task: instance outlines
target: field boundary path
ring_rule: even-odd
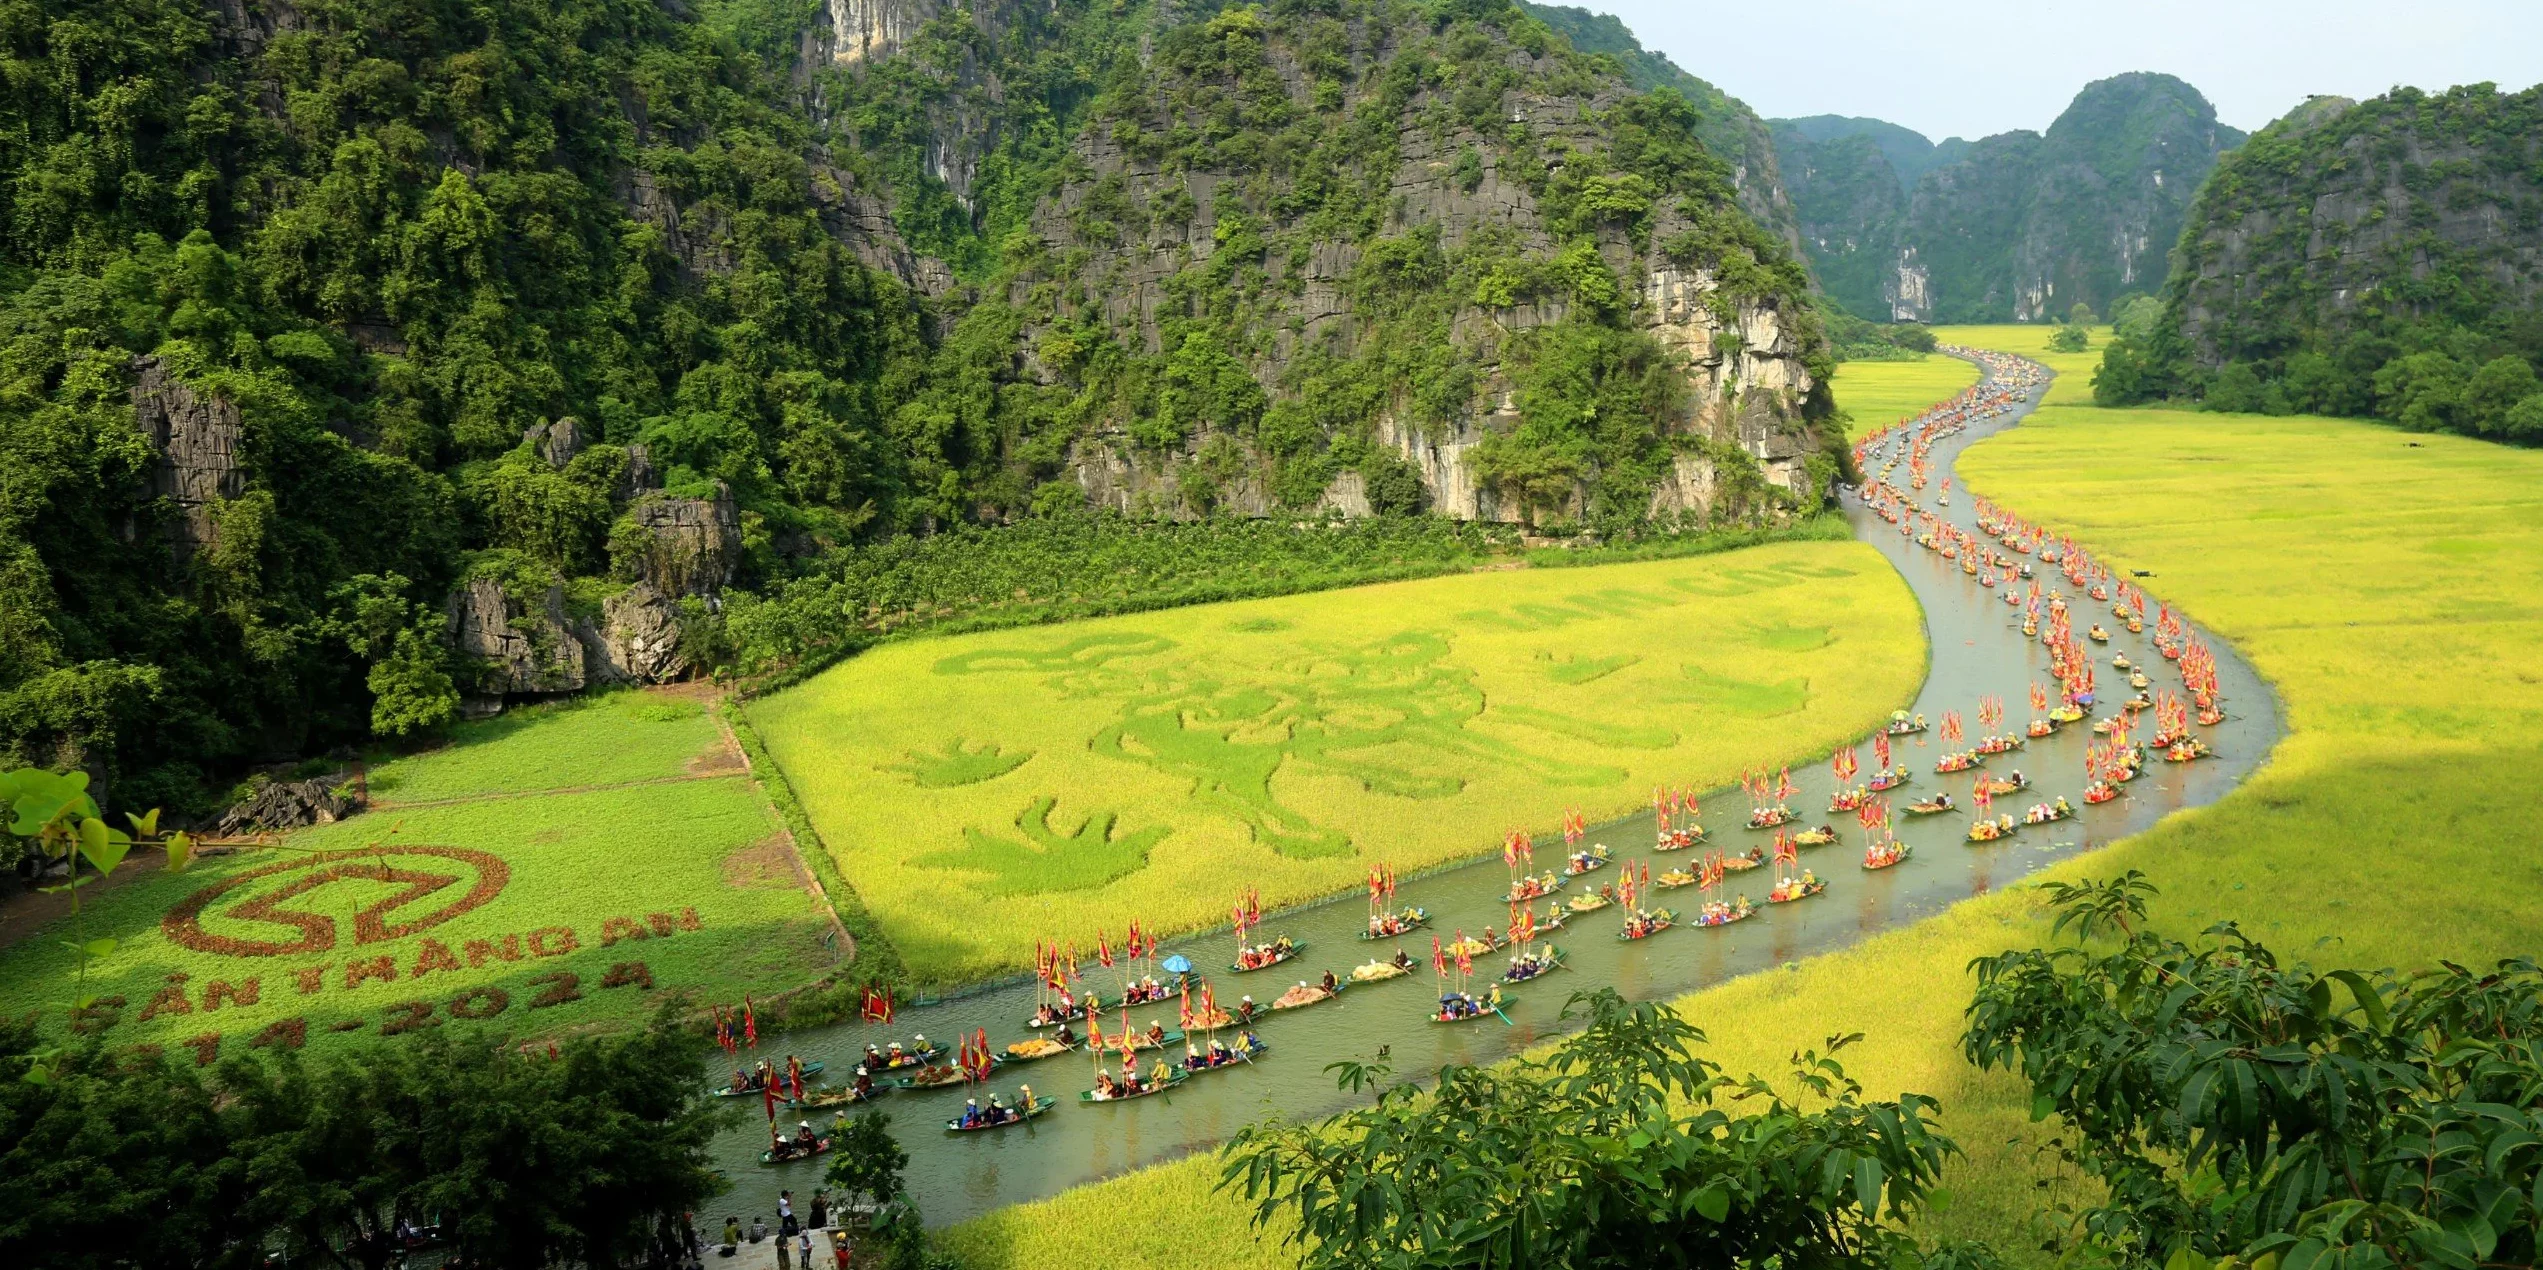
[[[1514,990],[1509,1020],[1444,1026],[1426,1022],[1427,966],[1403,983],[1361,985],[1334,1002],[1266,1018],[1259,1030],[1275,1051],[1250,1069],[1212,1075],[1170,1095],[1118,1106],[1078,1106],[1068,1095],[1089,1081],[1087,1059],[1076,1055],[1001,1071],[990,1089],[1011,1096],[1020,1080],[1070,1105],[1009,1132],[947,1135],[940,1125],[981,1089],[895,1094],[886,1105],[932,1224],[947,1224],[1210,1148],[1267,1113],[1312,1119],[1344,1105],[1323,1064],[1388,1048],[1399,1072],[1496,1061],[1570,1030],[1559,1009],[1571,992],[1608,982],[1633,999],[1666,1000],[1853,944],[2018,881],[2045,867],[2142,831],[2166,815],[2220,799],[2265,761],[2282,729],[2276,693],[2220,638],[2196,631],[2213,651],[2231,718],[2210,734],[2220,757],[2185,767],[2160,763],[2117,801],[2089,808],[2076,820],[1974,848],[1964,844],[1965,816],[1907,820],[1899,836],[1918,849],[1912,861],[1877,873],[1858,872],[1852,820],[1825,812],[1834,780],[1824,763],[1792,771],[1805,824],[1845,819],[1843,843],[1803,857],[1831,885],[1827,894],[1799,904],[1767,906],[1756,918],[1727,928],[1675,930],[1635,944],[1617,941],[1613,909],[1581,916],[1555,939],[1567,951],[1571,973]],[[1921,602],[1931,660],[1911,709],[1937,720],[1945,710],[1973,711],[1981,694],[2022,702],[2030,685],[2048,679],[2046,648],[2019,633],[2018,616],[1958,569],[1848,497],[1842,501],[1858,537],[1885,556]],[[1296,965],[1256,976],[1226,974],[1230,938],[1223,929],[1171,941],[1163,952],[1183,954],[1212,978],[1220,1004],[1275,998],[1295,980],[1393,953],[1397,942],[1361,943],[1364,910],[1356,893],[1270,916],[1265,934],[1288,934],[1310,947]],[[1019,1038],[1035,997],[1031,984],[1011,982],[909,1009],[889,1028],[850,1023],[786,1034],[777,1051],[849,1065],[866,1043],[987,1033],[994,1048]],[[1433,923],[1400,945],[1427,962],[1427,937],[1503,924],[1503,864],[1487,856],[1405,882],[1397,901],[1429,908]],[[777,1190],[809,1183],[810,1170],[758,1167],[763,1132],[753,1125],[724,1135],[713,1148],[740,1211],[773,1210]],[[2084,729],[2068,729],[1993,765],[2034,773],[2033,798],[2080,797]],[[1657,873],[1686,863],[1686,855],[1648,855],[1655,827],[1649,813],[1593,827],[1587,840],[1615,845],[1619,858]],[[1931,446],[1934,471],[1948,474],[1967,445],[2021,423],[2046,387],[2000,417],[1980,422]],[[1769,836],[1741,831],[1737,790],[1704,795],[1711,846],[1744,852]],[[1927,797],[1945,781],[1931,772],[1935,750],[1902,737],[1896,752],[1918,777],[1908,796]],[[1762,899],[1768,869],[1744,873],[1731,889]],[[2144,638],[2119,635],[2101,654],[2122,649],[2156,662]],[[1968,528],[1975,516],[1966,496],[1936,510]],[[1136,1027],[1177,1014],[1171,1001],[1133,1013]],[[1969,776],[1948,778],[1964,796]]]

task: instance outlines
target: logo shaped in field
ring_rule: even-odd
[[[372,847],[298,858],[244,872],[198,891],[170,911],[162,922],[163,933],[176,944],[199,951],[234,956],[280,956],[327,951],[337,946],[340,937],[335,917],[300,906],[312,896],[338,884],[387,885],[399,888],[360,907],[353,915],[353,943],[360,945],[400,938],[438,926],[477,908],[499,895],[509,881],[509,866],[497,856],[480,850],[434,846]],[[276,927],[275,938],[253,938],[210,932],[201,925],[207,913],[225,926]]]

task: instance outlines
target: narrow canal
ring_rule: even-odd
[[[2226,643],[2193,627],[2214,653],[2227,721],[2205,731],[2218,757],[2183,767],[2157,762],[2118,799],[1999,844],[1965,845],[1966,814],[1901,819],[1898,837],[1917,848],[1913,859],[1881,873],[1860,871],[1861,834],[1850,816],[1825,814],[1834,781],[1824,761],[1795,765],[1796,812],[1841,827],[1840,844],[1807,853],[1803,861],[1832,882],[1825,894],[1721,929],[1679,928],[1636,943],[1619,942],[1615,909],[1577,916],[1557,937],[1571,968],[1507,992],[1507,1019],[1438,1026],[1426,1017],[1435,1002],[1428,964],[1399,979],[1354,987],[1332,1002],[1272,1016],[1257,1028],[1272,1050],[1257,1063],[1203,1076],[1166,1095],[1114,1105],[1080,1104],[1092,1067],[1082,1052],[1000,1071],[991,1087],[1012,1101],[1019,1081],[1062,1100],[1054,1112],[1016,1128],[957,1136],[943,1129],[970,1095],[959,1089],[894,1093],[878,1101],[912,1158],[906,1178],[931,1224],[944,1224],[1214,1146],[1259,1117],[1328,1115],[1346,1102],[1323,1067],[1336,1059],[1371,1056],[1385,1045],[1399,1074],[1496,1061],[1559,1032],[1561,1005],[1572,992],[1605,982],[1634,999],[1669,998],[1835,948],[2014,882],[2053,862],[2143,830],[2165,815],[2218,800],[2262,762],[2282,732],[2277,698]],[[2001,696],[2018,727],[2031,684],[2053,682],[2045,647],[2019,632],[2019,611],[1848,498],[1857,535],[1887,555],[1922,603],[1932,665],[1913,709],[1934,721],[1953,709],[1974,717],[1981,695]],[[1211,976],[1223,1006],[1246,993],[1265,1003],[1295,982],[1392,953],[1395,943],[1364,943],[1365,899],[1359,892],[1268,918],[1264,930],[1308,944],[1307,954],[1288,966],[1241,976],[1225,972],[1234,941],[1224,930],[1169,945]],[[1025,1036],[1035,990],[1018,984],[902,1012],[891,1028],[849,1024],[773,1037],[762,1054],[826,1060],[833,1075],[850,1071],[865,1046],[921,1034],[944,1044],[984,1028],[996,1049]],[[1507,873],[1496,853],[1404,885],[1398,902],[1428,908],[1433,925],[1400,942],[1427,964],[1430,934],[1503,926]],[[761,1167],[766,1135],[757,1115],[716,1142],[715,1157],[735,1185],[708,1216],[773,1212],[780,1187],[802,1196],[821,1184],[821,1163]],[[2070,727],[1990,766],[2027,772],[2035,791],[2005,800],[2018,806],[2063,794],[2080,807],[2087,729]],[[1650,859],[1654,874],[1689,863],[1700,851],[1653,856],[1654,821],[1648,813],[1589,830],[1629,865]],[[1745,803],[1735,789],[1704,796],[1710,847],[1743,851],[1772,837],[1740,829]],[[1965,807],[1971,775],[1933,776],[1939,741],[1900,742],[1897,760],[1918,773],[1909,800],[1948,786]],[[2026,416],[2037,393],[2013,411],[1932,445],[1935,472],[1952,473],[1960,450]],[[2168,672],[2149,640],[2121,631],[2095,652],[2107,684],[2112,650]],[[1763,902],[1771,867],[1733,875],[1725,891]],[[1132,1013],[1135,1024],[1176,1023],[1172,1002]],[[1963,528],[1975,528],[1970,497],[1938,510]],[[1690,889],[1663,898],[1683,911],[1696,896]],[[1559,842],[1538,852],[1540,868],[1560,857]],[[1503,960],[1477,957],[1478,978]],[[2078,599],[2079,625],[2095,607]]]

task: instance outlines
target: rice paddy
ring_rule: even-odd
[[[2092,405],[2091,381],[2114,330],[2106,325],[2088,328],[2089,348],[2081,353],[2066,353],[2049,350],[2048,343],[2056,328],[2047,324],[2003,324],[1934,327],[1933,332],[1941,343],[2009,352],[2035,360],[2055,371],[2057,376],[2043,402],[2048,405]]]
[[[2472,962],[2534,950],[2543,857],[2528,790],[2543,756],[2543,676],[2533,652],[2543,638],[2543,454],[2354,422],[2050,408],[2019,429],[1973,448],[1961,469],[1970,486],[2090,545],[2100,559],[2152,573],[2142,584],[2229,639],[2282,692],[2291,731],[2268,767],[2224,801],[2055,868],[2048,877],[2102,877],[2141,868],[2164,889],[2157,915],[2183,934],[2229,919],[2288,956],[2356,967],[2428,965],[2440,957]],[[1957,1046],[1970,959],[2047,937],[2033,889],[1986,895],[1846,950],[1695,994],[1678,1005],[1714,1038],[1706,1054],[1733,1072],[1780,1073],[1786,1055],[1840,1031],[1867,1034],[1845,1061],[1875,1095],[1918,1090],[1944,1101],[1943,1126],[1967,1151],[1946,1178],[1955,1201],[1926,1234],[1984,1238],[2013,1260],[2036,1265],[2058,1183],[2024,1086],[1970,1069]],[[1240,1229],[1246,1210],[1210,1190],[1220,1163],[1207,1155],[982,1217],[947,1234],[967,1266],[1018,1267],[1096,1255],[1122,1266],[1178,1265],[1188,1252],[1182,1231]],[[1220,1243],[1213,1254],[1237,1268],[1293,1265],[1276,1246]]]
[[[893,643],[751,707],[751,719],[859,896],[920,982],[956,983],[1028,966],[1036,939],[1142,926],[1160,934],[1214,925],[1248,887],[1272,908],[1349,891],[1379,861],[1406,872],[1489,852],[1512,826],[1550,832],[1570,807],[1601,819],[1642,805],[1657,783],[1720,787],[1745,765],[1807,761],[1870,726],[1922,682],[1924,659],[1914,598],[1874,552],[1852,542],[1775,544],[1722,555],[1584,568],[1508,570],[1013,631]]]
[[[1918,360],[1892,361],[1850,361],[1839,364],[1831,387],[1838,405],[1848,416],[1848,436],[1859,436],[1895,424],[1977,382],[1979,369],[1969,362],[1939,354],[1929,354]]]
[[[83,924],[57,923],[0,949],[0,1011],[27,1012],[119,1044],[189,1045],[207,1058],[258,1046],[334,1046],[465,1020],[488,1020],[532,1036],[645,1017],[670,993],[729,1002],[786,991],[818,978],[839,959],[831,922],[804,887],[781,827],[698,698],[629,691],[466,726],[453,744],[374,768],[370,782],[382,809],[288,835],[280,846],[209,859],[179,875],[128,862],[129,879],[92,893]],[[75,1021],[66,1014],[76,964],[60,939],[117,940],[88,983],[105,1002]]]

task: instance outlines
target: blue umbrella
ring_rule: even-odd
[[[1192,965],[1188,958],[1180,954],[1176,954],[1165,959],[1161,964],[1167,972],[1177,974],[1187,973],[1191,971]]]

